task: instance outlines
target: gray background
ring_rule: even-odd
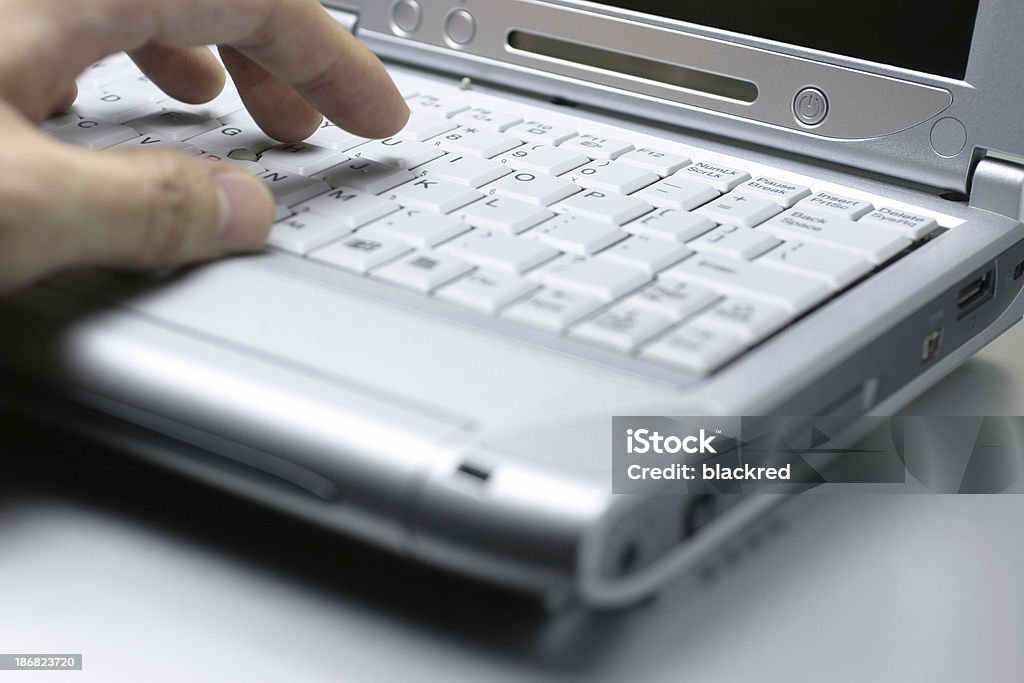
[[[803,498],[718,559],[713,570],[634,610],[618,614],[547,613],[535,603],[393,558],[116,456],[54,437],[43,438],[24,425],[5,423],[0,464],[0,652],[83,652],[84,672],[0,672],[0,681],[414,681],[636,680],[651,681],[1008,681],[1024,680],[1024,587],[1024,496],[820,496]],[[1024,414],[1024,326],[1007,334],[906,411],[920,414]]]

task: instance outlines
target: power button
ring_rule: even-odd
[[[473,15],[465,9],[454,9],[447,16],[445,26],[445,33],[448,40],[453,47],[466,45],[474,39],[476,32],[476,21]]]
[[[794,98],[793,107],[793,114],[799,122],[807,126],[816,126],[823,122],[828,114],[829,106],[827,97],[820,89],[812,87],[807,87],[799,91]]]

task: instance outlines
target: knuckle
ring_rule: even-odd
[[[271,0],[261,9],[259,22],[244,43],[265,44],[273,40],[276,32],[275,26],[279,26],[278,21],[282,18],[293,16],[297,4],[305,4],[310,0]]]

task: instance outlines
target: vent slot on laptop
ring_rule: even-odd
[[[488,481],[491,475],[491,470],[488,468],[467,462],[464,462],[458,466],[457,471],[462,474],[478,480],[482,482]]]
[[[758,86],[752,82],[701,70],[583,44],[520,30],[513,30],[508,35],[508,45],[512,49],[551,60],[589,68],[619,75],[746,103],[755,102],[758,96]]]

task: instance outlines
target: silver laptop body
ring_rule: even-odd
[[[333,14],[388,61],[399,81],[498,98],[594,126],[614,126],[849,189],[860,197],[911,206],[936,217],[944,231],[704,377],[497,318],[275,250],[169,274],[130,276],[91,271],[66,274],[4,300],[0,317],[5,403],[87,432],[154,462],[407,556],[526,591],[609,606],[633,603],[701,562],[713,548],[760,517],[779,496],[751,496],[709,517],[699,530],[686,523],[695,501],[681,496],[611,495],[612,415],[892,414],[1022,317],[1024,184],[1024,6],[1014,0],[978,0],[973,34],[924,15],[910,25],[858,8],[825,11],[804,46],[728,30],[741,8],[717,18],[720,28],[603,4],[568,0],[360,1],[328,3]],[[880,59],[903,34],[931,31],[934,23],[949,48],[931,74],[929,55],[898,53],[898,65]],[[776,26],[803,11],[777,2],[753,26]],[[830,52],[826,46],[859,32],[873,35],[871,48]],[[661,13],[684,12],[683,3],[647,4]],[[942,342],[922,356],[922,342],[938,330]],[[973,18],[973,2],[957,3]]]

